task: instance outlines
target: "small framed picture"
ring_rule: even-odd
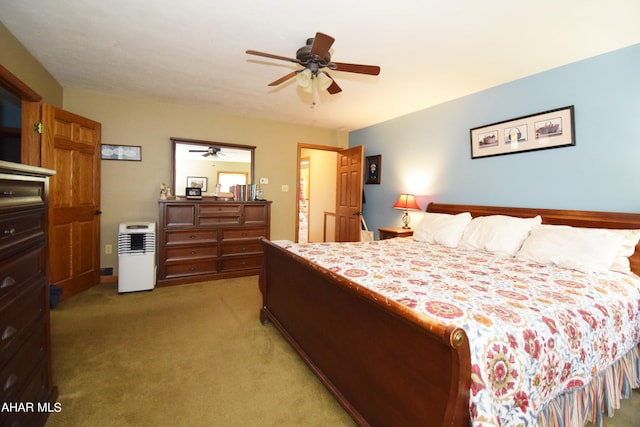
[[[206,192],[207,190],[208,178],[206,177],[193,177],[189,176],[188,178],[187,176],[187,187],[192,188],[199,188],[203,191],[201,192]]]
[[[202,189],[198,187],[187,187],[185,192],[187,200],[188,199],[202,199]]]
[[[141,161],[141,146],[110,145],[106,144],[101,144],[101,160],[113,160],[136,161]]]
[[[376,155],[372,156],[367,156],[365,159],[365,184],[380,184],[381,180],[381,155]]]

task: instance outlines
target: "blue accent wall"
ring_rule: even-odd
[[[402,212],[391,208],[400,193],[415,193],[423,210],[430,201],[451,203],[630,212],[640,213],[640,44],[632,46],[534,75],[349,133],[349,147],[364,145],[365,156],[382,154],[381,184],[364,184],[365,202],[363,212],[370,230],[386,226],[401,226]],[[470,129],[571,105],[575,108],[575,146],[533,151],[471,160]],[[411,225],[415,226],[422,216],[421,212],[414,212]]]

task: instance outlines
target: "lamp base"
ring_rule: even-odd
[[[410,229],[409,222],[410,224],[410,217],[407,210],[405,210],[405,212],[402,218],[403,226],[402,228],[405,229]]]

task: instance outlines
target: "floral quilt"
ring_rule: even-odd
[[[470,413],[473,426],[537,426],[539,413],[550,401],[565,392],[582,388],[593,378],[640,343],[640,279],[637,275],[612,272],[586,274],[571,270],[544,266],[520,259],[495,256],[490,253],[457,249],[416,241],[410,238],[396,238],[374,242],[293,244],[280,242],[287,249],[357,283],[413,309],[424,316],[463,327],[470,340],[472,375],[470,395]]]

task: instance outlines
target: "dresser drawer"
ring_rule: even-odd
[[[242,216],[239,214],[229,214],[225,216],[198,216],[198,226],[205,227],[213,227],[233,225],[242,225]]]
[[[164,213],[164,222],[166,227],[176,227],[195,226],[196,211],[194,205],[174,204],[167,204]]]
[[[217,257],[218,247],[215,243],[210,245],[186,246],[175,246],[167,247],[166,252],[166,261],[182,260],[187,259],[209,258],[213,258]]]
[[[0,400],[7,401],[14,401],[21,392],[40,361],[44,358],[47,341],[47,329],[43,323],[40,323],[38,329],[31,334],[27,340],[19,349],[13,358],[0,371]]]
[[[48,290],[46,279],[42,278],[39,282],[29,288],[15,299],[13,303],[0,312],[0,368],[2,368],[14,354],[26,336],[30,333],[33,326],[42,316],[46,311],[46,305],[47,301],[45,292]]]
[[[12,400],[14,402],[29,403],[33,403],[35,413],[38,409],[38,402],[47,402],[51,397],[48,392],[50,385],[50,370],[46,359],[42,358],[37,364],[35,369],[27,380],[23,390],[17,397]],[[4,424],[0,423],[1,426],[22,427],[30,427],[36,425],[42,425],[47,414],[43,413],[35,414],[32,412],[26,411],[22,412],[18,411],[2,413]],[[46,406],[54,411],[61,408],[59,403],[51,402]],[[36,419],[40,416],[40,420]]]
[[[254,228],[235,228],[226,229],[222,231],[222,241],[237,239],[258,239],[259,237],[266,236],[267,233],[264,227],[258,227]]]
[[[172,230],[165,232],[165,242],[167,246],[189,244],[194,244],[217,243],[217,230]]]
[[[43,209],[37,209],[24,212],[0,216],[0,253],[3,257],[22,248],[33,246],[40,243],[44,244],[46,237],[44,228],[45,212]]]
[[[255,269],[260,269],[262,266],[262,255],[254,255],[252,256],[241,257],[239,256],[231,257],[222,259],[222,267],[221,271],[226,272],[246,270]]]
[[[21,207],[30,206],[40,206],[44,207],[45,203],[45,179],[38,178],[34,177],[14,176],[10,179],[6,174],[0,173],[0,210],[17,206]]]
[[[259,204],[246,204],[244,207],[244,225],[266,225],[269,217],[269,205]]]
[[[229,216],[240,216],[242,212],[242,205],[238,204],[198,204],[198,215],[202,217]]]
[[[198,207],[198,226],[206,227],[226,225],[238,225],[242,224],[242,205],[238,204],[200,204]]]
[[[178,277],[214,273],[217,271],[217,261],[210,259],[203,260],[190,260],[182,262],[167,262],[165,265],[165,270],[166,278]]]
[[[46,250],[43,246],[19,254],[4,260],[0,265],[0,307],[4,306],[4,298],[18,288],[37,278],[45,276],[45,269]]]
[[[222,245],[222,256],[231,255],[247,254],[256,253],[262,253],[262,247],[260,241],[256,239],[247,240],[241,240],[237,241],[227,242]]]

